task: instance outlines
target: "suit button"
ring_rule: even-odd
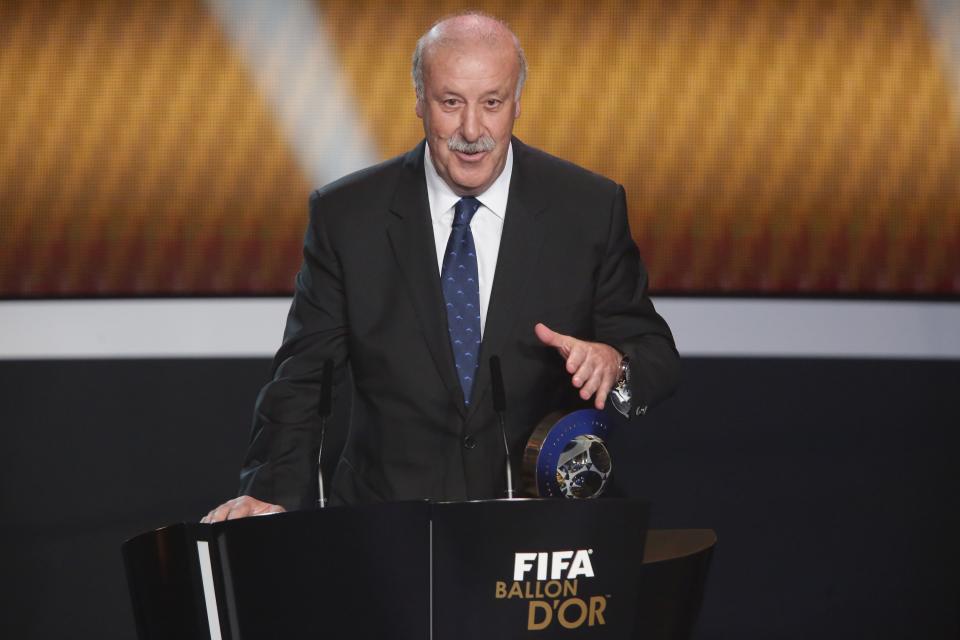
[[[466,436],[463,441],[464,448],[472,450],[477,447],[477,442],[473,436]]]

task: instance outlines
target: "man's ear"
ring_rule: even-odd
[[[418,98],[415,104],[415,111],[418,118],[423,119],[423,99]]]
[[[520,117],[521,111],[521,103],[519,100],[515,101],[515,108],[514,119],[516,119]]]

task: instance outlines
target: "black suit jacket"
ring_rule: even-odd
[[[339,180],[313,193],[303,255],[282,345],[273,362],[273,377],[257,398],[252,438],[241,476],[241,492],[291,509],[310,506],[315,499],[318,389],[324,359],[335,359],[338,400],[352,396],[348,433],[329,490],[332,504],[425,498],[460,500],[501,497],[505,487],[503,443],[490,401],[489,357],[499,354],[507,390],[507,433],[515,466],[532,429],[547,413],[581,403],[560,356],[537,340],[533,325],[542,321],[556,331],[613,345],[631,358],[633,406],[644,409],[671,394],[678,380],[679,364],[671,333],[647,297],[647,275],[628,228],[624,190],[614,182],[514,140],[514,163],[500,248],[471,406],[465,407],[449,341],[424,175],[424,142],[408,153]]]

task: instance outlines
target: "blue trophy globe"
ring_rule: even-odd
[[[527,443],[523,461],[524,491],[531,496],[579,499],[588,499],[600,496],[607,486],[612,472],[612,459],[605,442],[613,423],[609,415],[604,412],[593,409],[585,409],[566,414],[558,412],[550,414],[540,422]]]

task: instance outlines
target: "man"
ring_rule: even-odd
[[[613,182],[527,146],[512,136],[527,66],[517,37],[501,22],[484,14],[466,13],[437,22],[418,42],[413,63],[417,115],[422,119],[426,140],[407,154],[346,177],[314,193],[302,264],[282,346],[274,361],[274,376],[258,397],[253,436],[242,473],[241,496],[209,512],[206,522],[308,507],[315,501],[319,383],[324,360],[334,359],[338,392],[349,386],[353,397],[349,431],[329,490],[332,505],[423,498],[461,500],[503,496],[505,453],[490,399],[489,358],[499,355],[507,390],[507,437],[515,463],[536,423],[549,412],[589,401],[602,409],[616,384],[632,396],[618,395],[618,409],[634,417],[673,392],[678,376],[678,359],[670,331],[646,295],[647,276],[628,229],[624,190]]]

